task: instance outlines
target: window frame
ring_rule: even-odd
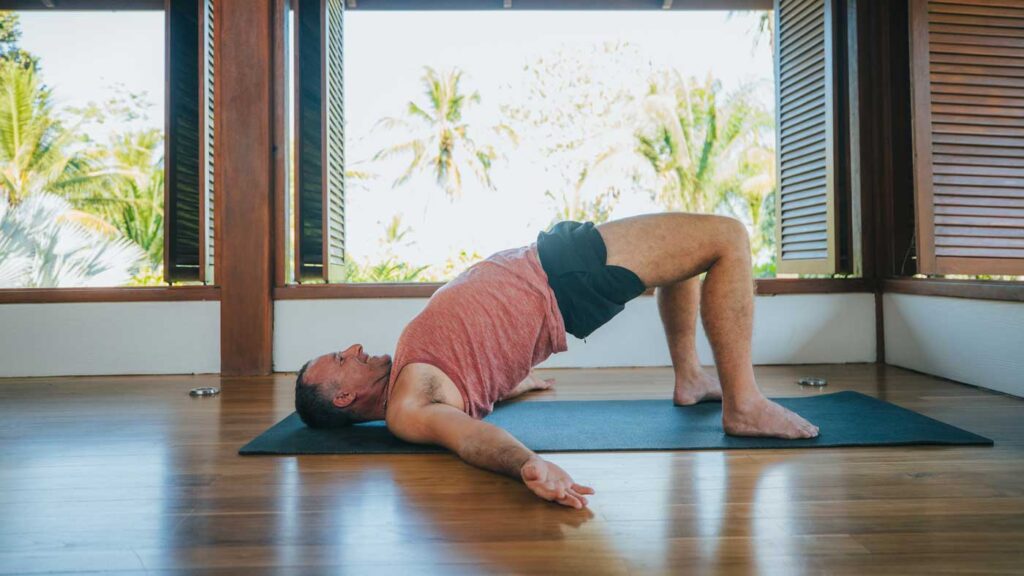
[[[161,285],[155,286],[68,287],[62,288],[0,288],[0,304],[37,303],[112,302],[191,301],[220,300],[220,288],[215,285]],[[77,0],[72,4],[49,7],[38,0],[8,0],[3,9],[8,11],[69,12],[97,11],[101,12],[118,11],[141,11],[166,13],[166,0]],[[164,66],[165,78],[169,64],[169,54],[165,54]],[[166,247],[168,239],[168,230],[165,226],[164,239],[166,261]],[[165,163],[165,173],[170,170],[169,163]],[[166,138],[167,127],[165,121],[164,133]],[[165,188],[168,179],[165,175]]]

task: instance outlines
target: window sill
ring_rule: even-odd
[[[347,284],[315,284],[280,286],[274,289],[274,300],[336,299],[361,298],[428,298],[444,283],[351,283]],[[769,278],[755,280],[756,294],[763,295],[874,292],[872,284],[863,278],[841,279],[779,279]],[[654,289],[649,289],[642,295],[651,297],[654,293]]]
[[[66,288],[12,289],[0,289],[0,304],[39,303],[117,302],[189,301],[220,301],[220,289],[215,286],[190,286],[164,287],[155,287]]]
[[[1024,282],[973,280],[960,280],[929,278],[889,278],[882,281],[883,292],[920,295],[989,300],[1024,302]]]

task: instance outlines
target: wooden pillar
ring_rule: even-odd
[[[218,281],[221,292],[221,371],[224,375],[268,374],[272,371],[273,191],[275,175],[274,124],[274,54],[275,50],[273,0],[216,0],[215,22],[217,39],[216,60],[216,155],[215,165],[218,190],[216,211],[220,233]]]

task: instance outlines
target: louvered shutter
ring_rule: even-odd
[[[944,1],[912,0],[911,16],[914,116],[915,182],[918,243],[918,271],[927,274],[1024,274],[1024,3],[1019,0],[964,0]]]
[[[203,68],[200,72],[203,79],[202,96],[203,110],[201,115],[202,121],[201,137],[203,170],[202,211],[204,220],[203,229],[204,233],[201,276],[201,280],[207,284],[215,284],[214,265],[215,260],[214,177],[214,90],[215,55],[214,32],[214,0],[203,0],[203,22],[201,28],[203,32]]]
[[[344,225],[344,178],[343,19],[344,3],[340,0],[299,0],[296,4],[296,151],[297,159],[295,209],[297,240],[295,247],[296,277],[299,281],[318,280],[338,283],[343,275],[345,230]]]
[[[777,123],[777,172],[779,176],[777,210],[777,269],[779,273],[826,274],[838,272],[836,188],[836,126],[834,94],[834,21],[832,0],[774,0],[777,31],[775,59]]]
[[[165,0],[166,30],[166,122],[164,227],[165,231],[164,275],[167,282],[186,281],[213,282],[213,142],[212,0]]]

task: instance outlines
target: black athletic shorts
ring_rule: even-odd
[[[646,287],[636,274],[624,267],[606,264],[607,253],[604,241],[592,222],[563,221],[554,225],[549,232],[541,232],[537,238],[538,255],[552,288],[565,324],[566,332],[583,339],[624,309],[624,304],[643,293]]]

